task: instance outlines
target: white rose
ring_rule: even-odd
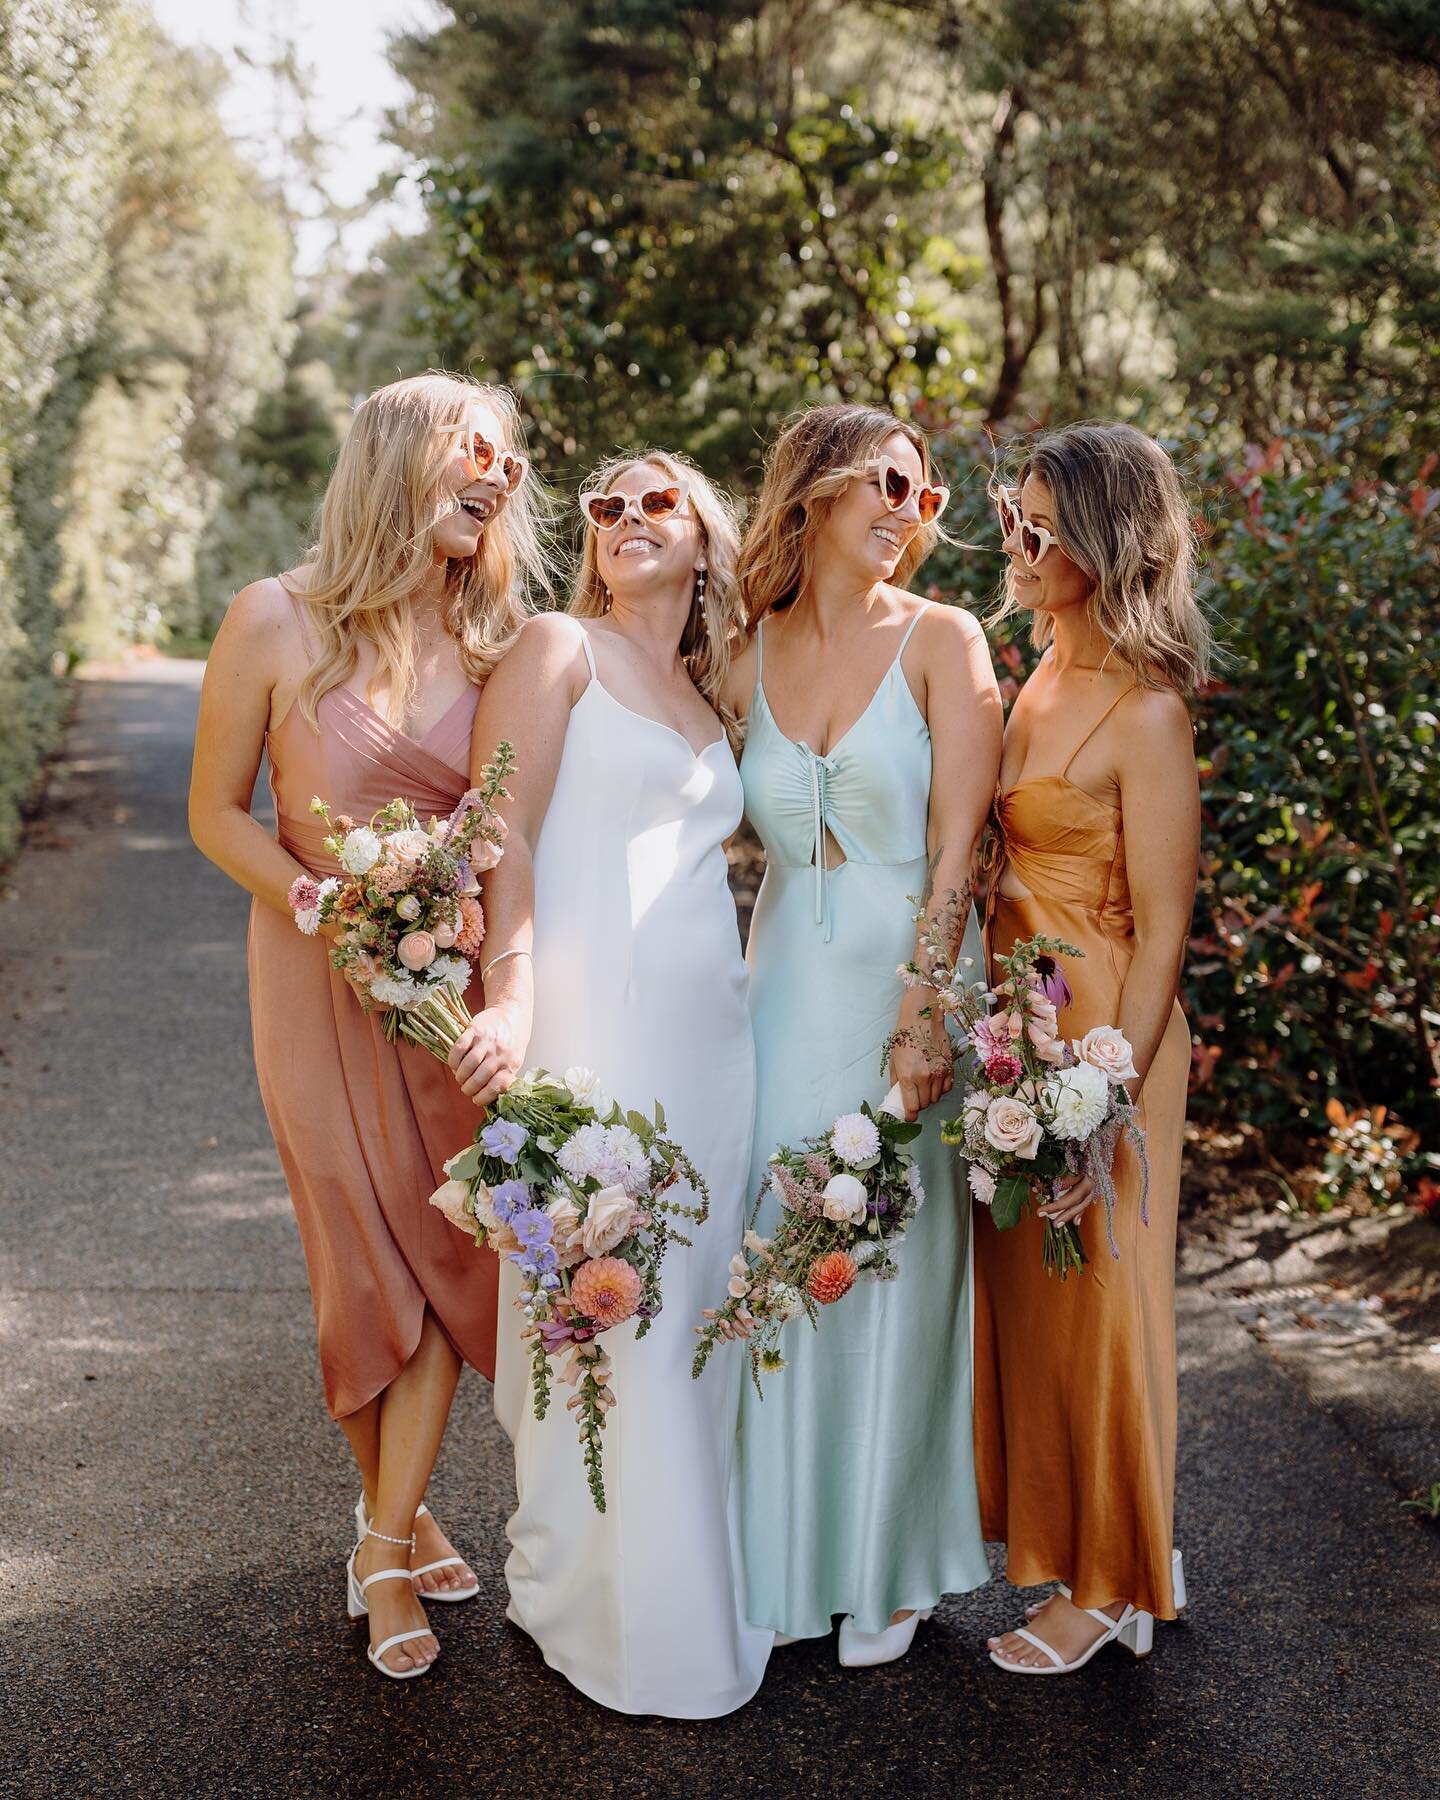
[[[574,1199],[568,1190],[554,1196],[545,1209],[553,1224],[553,1243],[561,1267],[570,1268],[583,1259],[584,1250],[580,1232],[580,1212]]]
[[[1057,1072],[1044,1083],[1043,1099],[1051,1115],[1049,1127],[1055,1137],[1070,1140],[1082,1140],[1091,1137],[1103,1123],[1110,1110],[1110,1081],[1102,1070],[1087,1062],[1081,1062],[1072,1068]]]
[[[969,1184],[972,1198],[979,1203],[988,1206],[992,1204],[996,1189],[996,1177],[981,1164],[971,1164],[969,1170]]]
[[[879,1152],[880,1144],[879,1132],[872,1119],[859,1112],[853,1112],[836,1118],[831,1130],[831,1142],[836,1155],[850,1167],[866,1167],[873,1163]]]
[[[1117,1084],[1137,1077],[1138,1072],[1134,1064],[1132,1047],[1118,1027],[1098,1026],[1087,1032],[1082,1039],[1074,1040],[1073,1047],[1079,1061],[1100,1069],[1109,1080]]]
[[[439,920],[431,928],[431,934],[434,942],[438,948],[443,950],[453,947],[457,934],[454,924],[446,920]]]
[[[995,1149],[1022,1159],[1033,1159],[1039,1148],[1043,1132],[1040,1122],[1030,1107],[1012,1096],[1000,1096],[990,1102],[985,1115],[984,1137]]]
[[[602,1116],[609,1112],[611,1105],[610,1098],[605,1092],[597,1074],[586,1066],[576,1065],[565,1070],[562,1079],[578,1104],[589,1107]]]
[[[432,840],[424,830],[416,828],[402,830],[389,834],[385,842],[390,853],[402,862],[416,864],[424,860],[433,846]]]
[[[473,1232],[474,1223],[469,1210],[470,1189],[468,1183],[450,1178],[430,1196],[430,1203],[437,1208],[450,1223],[468,1232]]]
[[[632,1200],[622,1186],[604,1187],[589,1199],[586,1214],[580,1228],[582,1245],[586,1255],[592,1258],[603,1256],[616,1247],[630,1232],[635,1209]]]
[[[349,873],[358,877],[367,873],[380,858],[382,850],[381,840],[375,832],[367,827],[360,827],[347,834],[341,847],[339,860]]]
[[[399,899],[395,908],[397,916],[407,922],[413,922],[419,918],[421,910],[421,902],[415,895],[406,894]]]
[[[866,1213],[866,1190],[864,1184],[855,1176],[843,1173],[832,1177],[823,1192],[822,1210],[825,1217],[833,1222],[845,1222],[857,1224],[864,1220]]]

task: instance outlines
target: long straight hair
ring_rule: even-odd
[[[689,459],[676,453],[653,449],[617,455],[604,461],[584,483],[585,494],[606,494],[621,475],[638,468],[656,468],[665,481],[685,485],[705,553],[707,573],[702,600],[697,597],[681,646],[681,654],[694,685],[719,715],[732,737],[736,722],[721,698],[731,661],[732,641],[740,633],[742,616],[736,577],[739,537],[734,502]],[[598,533],[587,517],[578,565],[568,611],[579,618],[602,616],[609,608],[609,596],[598,567]]]
[[[839,403],[815,407],[792,417],[781,430],[766,459],[764,477],[740,557],[739,580],[748,631],[753,632],[766,614],[792,604],[803,590],[810,573],[815,539],[835,502],[851,480],[859,478],[885,441],[899,433],[908,439],[918,452],[926,481],[931,476],[931,457],[925,433],[884,409],[860,404]],[[890,580],[894,586],[905,587],[940,537],[938,525],[922,525],[910,539]]]
[[[298,695],[302,713],[313,727],[322,695],[352,675],[364,641],[374,645],[377,658],[367,686],[371,697],[385,685],[385,715],[397,726],[409,714],[415,695],[414,645],[407,606],[434,569],[434,529],[455,497],[444,491],[444,474],[473,401],[486,402],[502,423],[507,449],[524,452],[524,428],[512,394],[465,377],[434,371],[390,383],[370,394],[355,412],[319,510],[314,541],[286,587],[306,606],[320,645]],[[540,596],[550,594],[543,544],[548,506],[529,476],[484,530],[476,556],[446,562],[444,625],[459,647],[463,667],[472,681],[483,684]]]
[[[1046,483],[1052,498],[1055,530],[1061,548],[1094,583],[1088,604],[1116,659],[1145,687],[1171,687],[1188,696],[1206,683],[1214,653],[1211,631],[1195,595],[1196,539],[1190,508],[1173,462],[1159,444],[1129,424],[1084,422],[1047,432],[1025,448],[1016,479],[1020,485],[1032,472]],[[1030,623],[1032,640],[1043,648],[1054,636],[1054,620],[1041,610],[1033,610]],[[1013,570],[1007,570],[1000,603],[990,617],[996,621],[1019,611],[1013,588]]]

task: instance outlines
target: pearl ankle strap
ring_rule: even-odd
[[[397,1537],[386,1534],[377,1530],[372,1525],[367,1527],[366,1535],[391,1544],[406,1547],[413,1553],[416,1545],[416,1539],[413,1533],[407,1537]]]

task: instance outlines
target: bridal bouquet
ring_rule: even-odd
[[[408,802],[395,798],[364,823],[331,812],[325,800],[315,796],[310,807],[331,829],[324,843],[346,874],[319,881],[306,874],[294,881],[287,896],[298,927],[307,936],[332,923],[340,928],[331,946],[331,962],[354,988],[363,1007],[384,1007],[383,1030],[392,1043],[397,1033],[443,1060],[471,1018],[463,996],[485,932],[477,875],[495,866],[503,853],[505,824],[495,811],[496,800],[509,797],[503,781],[514,769],[513,749],[507,741],[446,821],[433,817],[425,828]]]
[[[944,1142],[961,1147],[970,1162],[970,1189],[976,1199],[989,1206],[998,1229],[1014,1228],[1036,1192],[1052,1193],[1061,1175],[1090,1176],[1104,1203],[1109,1248],[1115,1258],[1113,1157],[1122,1135],[1138,1149],[1142,1174],[1141,1217],[1147,1222],[1148,1169],[1143,1134],[1134,1121],[1132,1102],[1124,1083],[1136,1074],[1130,1043],[1116,1027],[1102,1024],[1070,1043],[1059,1037],[1058,1013],[1073,997],[1056,957],[1082,957],[1083,952],[1061,940],[1038,936],[1017,943],[1001,962],[1007,975],[993,993],[982,983],[965,981],[936,934],[924,937],[929,970],[913,962],[900,971],[909,984],[930,986],[941,1009],[975,1058],[975,1083],[965,1093],[960,1114],[940,1127]],[[1088,1262],[1077,1225],[1044,1221],[1043,1266],[1062,1279]]]
[[[719,1340],[743,1332],[748,1340],[752,1380],[760,1394],[760,1373],[784,1370],[777,1343],[786,1324],[803,1312],[815,1327],[820,1306],[841,1301],[859,1278],[890,1279],[897,1273],[896,1253],[909,1223],[925,1198],[918,1169],[903,1147],[920,1134],[921,1125],[906,1121],[894,1086],[876,1111],[865,1105],[836,1119],[828,1132],[806,1140],[798,1151],[782,1145],[772,1156],[741,1251],[731,1260],[728,1297],[698,1330],[699,1339],[691,1374],[699,1378]],[[760,1237],[753,1228],[762,1201],[772,1187],[780,1200],[780,1220],[772,1238]]]
[[[571,1068],[560,1079],[542,1070],[528,1071],[492,1104],[474,1143],[445,1162],[448,1180],[430,1199],[452,1223],[515,1264],[525,1284],[516,1305],[527,1322],[521,1335],[530,1342],[533,1409],[537,1420],[545,1418],[551,1397],[552,1363],[563,1363],[555,1379],[577,1389],[566,1403],[577,1419],[589,1486],[597,1511],[605,1512],[601,1433],[616,1398],[603,1334],[636,1317],[638,1341],[662,1306],[660,1270],[669,1242],[690,1243],[670,1221],[680,1219],[703,1223],[710,1207],[707,1184],[679,1145],[667,1136],[664,1111],[657,1102],[652,1120],[614,1104],[588,1069]]]

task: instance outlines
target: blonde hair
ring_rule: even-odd
[[[738,573],[748,632],[754,630],[766,614],[794,603],[809,577],[814,540],[838,497],[890,437],[900,433],[917,449],[926,481],[932,475],[928,441],[920,429],[875,406],[842,403],[818,406],[792,417],[784,426],[766,458],[763,481],[741,554]],[[890,581],[904,588],[941,536],[938,524],[922,525],[908,542]]]
[[[387,682],[386,715],[396,725],[410,712],[415,693],[414,644],[404,603],[422,586],[434,565],[434,540],[443,476],[473,401],[491,406],[503,426],[505,447],[524,453],[524,430],[516,402],[508,390],[433,370],[386,385],[369,395],[356,411],[319,509],[314,541],[298,570],[281,581],[306,607],[319,635],[319,650],[298,694],[302,713],[313,727],[320,698],[354,672],[363,640],[378,652],[367,691]],[[548,504],[529,475],[486,528],[475,557],[447,561],[445,627],[459,645],[463,667],[472,681],[483,684],[533,607],[533,595],[550,593],[543,546],[548,520]]]
[[[1019,484],[1033,473],[1047,484],[1052,498],[1054,528],[1060,547],[1095,584],[1088,603],[1116,658],[1145,687],[1172,687],[1188,697],[1207,681],[1214,650],[1210,629],[1195,596],[1196,540],[1191,511],[1173,462],[1159,444],[1129,424],[1088,422],[1069,425],[1044,434],[1029,447],[1019,471]],[[1047,646],[1054,634],[1054,618],[1038,610],[1031,615],[1032,641]],[[1011,569],[992,622],[1017,612]]]
[[[621,475],[639,467],[656,467],[667,481],[685,485],[704,549],[707,572],[702,601],[698,592],[679,648],[694,685],[718,714],[733,738],[737,722],[720,697],[730,668],[733,641],[742,631],[742,614],[736,577],[739,535],[734,502],[689,459],[676,453],[651,449],[617,455],[604,461],[584,484],[584,494],[606,494]],[[598,568],[598,533],[587,517],[577,571],[568,610],[575,617],[599,617],[608,611],[610,598]]]

